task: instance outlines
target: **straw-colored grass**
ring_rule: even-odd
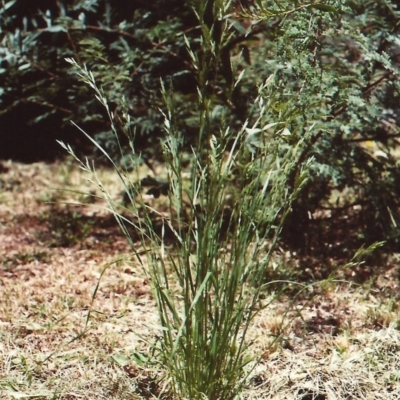
[[[86,183],[76,168],[71,170],[67,163],[22,165],[15,163],[2,163],[10,170],[0,176],[0,399],[130,399],[163,398],[169,383],[164,380],[164,372],[150,362],[140,362],[140,357],[151,358],[151,351],[139,337],[152,341],[159,332],[156,306],[145,274],[130,255],[128,245],[99,203],[70,208],[77,213],[76,219],[90,225],[86,233],[84,225],[67,225],[70,214],[64,214],[65,227],[72,230],[66,237],[79,236],[79,240],[69,247],[59,245],[60,232],[50,232],[55,228],[60,229],[64,225],[51,223],[51,219],[62,218],[67,206],[61,203],[83,202],[83,195],[51,189],[66,187],[79,191],[88,191]],[[398,296],[399,284],[395,262],[379,278],[367,286],[361,287],[344,283],[325,287],[298,297],[287,314],[288,305],[293,301],[290,297],[282,297],[258,315],[248,337],[255,340],[252,352],[264,357],[252,374],[252,378],[243,395],[246,399],[298,400],[398,399],[400,392],[400,342]],[[115,185],[110,171],[99,169],[99,173],[117,200],[121,188]],[[93,293],[105,267],[96,295],[93,300]],[[97,213],[96,225],[89,221],[93,213]],[[281,337],[271,346],[276,334]]]

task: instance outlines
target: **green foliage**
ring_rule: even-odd
[[[68,74],[69,69],[64,59],[70,56],[89,67],[98,83],[108,95],[111,110],[116,116],[122,112],[129,112],[132,118],[132,124],[127,126],[117,119],[116,124],[119,140],[126,145],[132,140],[131,131],[135,130],[135,147],[145,152],[145,157],[160,155],[159,140],[164,134],[158,109],[163,103],[160,94],[160,79],[173,86],[176,96],[176,110],[185,139],[189,142],[196,131],[196,120],[191,105],[196,95],[197,73],[193,68],[185,43],[185,37],[193,43],[192,49],[197,58],[200,48],[192,38],[198,36],[199,30],[198,22],[192,8],[196,2],[179,0],[163,1],[111,2],[104,0],[66,2],[62,1],[43,1],[28,5],[24,0],[4,3],[0,15],[2,36],[2,46],[0,50],[0,99],[3,109],[2,114],[10,114],[16,109],[25,113],[31,124],[52,125],[53,131],[60,130],[74,120],[84,127],[115,156],[120,153],[107,116],[96,100],[91,97],[89,89],[74,84],[75,74]],[[210,87],[214,93],[219,92],[218,101],[220,107],[213,112],[224,113],[233,125],[243,113],[240,100],[232,101],[229,94],[233,79],[229,57],[230,51],[241,41],[247,40],[241,31],[236,28],[224,45],[224,63],[214,66],[214,70],[210,72]],[[121,97],[126,99],[126,103],[121,103]]]
[[[276,28],[266,31],[264,38],[269,47],[255,67],[255,75],[275,76],[276,88],[273,98],[267,94],[273,106],[268,107],[269,119],[274,122],[282,114],[288,119],[286,136],[289,143],[295,143],[313,127],[314,132],[298,156],[298,168],[311,155],[315,160],[308,186],[293,206],[292,220],[286,227],[285,236],[298,251],[338,255],[338,250],[351,250],[363,243],[371,243],[376,240],[388,240],[388,245],[397,245],[399,238],[399,165],[395,151],[398,144],[400,116],[398,107],[399,83],[398,41],[400,14],[395,3],[388,1],[329,1],[327,5],[307,6],[306,2],[258,2],[251,14],[254,19],[268,20]],[[297,177],[295,170],[289,182],[291,186]],[[270,11],[263,9],[270,3],[275,5]],[[287,110],[297,110],[289,114]]]

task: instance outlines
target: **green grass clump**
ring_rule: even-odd
[[[288,145],[285,121],[291,116],[288,109],[277,121],[268,121],[266,110],[273,105],[274,77],[270,78],[258,88],[253,113],[239,130],[225,126],[223,116],[219,115],[213,101],[209,79],[218,61],[218,52],[228,33],[226,19],[219,37],[209,34],[215,27],[204,21],[205,10],[197,14],[203,32],[200,41],[204,49],[202,59],[196,58],[187,41],[194,67],[199,72],[197,101],[194,106],[198,120],[198,144],[190,157],[189,166],[184,151],[184,139],[176,126],[179,115],[174,104],[173,94],[162,85],[162,91],[165,103],[164,126],[168,137],[162,144],[167,178],[169,184],[167,210],[160,211],[153,208],[142,193],[139,176],[136,180],[115,164],[100,145],[93,142],[113,164],[130,201],[129,214],[118,205],[103,188],[94,168],[88,161],[81,163],[81,167],[92,175],[130,243],[138,261],[148,273],[157,305],[161,327],[159,338],[152,346],[158,353],[159,362],[166,368],[171,384],[170,389],[176,398],[199,399],[234,399],[241,393],[255,360],[250,356],[247,332],[261,307],[260,294],[269,286],[264,278],[283,225],[294,200],[307,180],[310,159],[300,167],[296,163],[296,156],[306,137]],[[117,130],[105,96],[90,71],[69,59],[84,81],[93,88],[98,99],[106,107],[117,138]],[[220,26],[220,14],[227,13],[229,2],[216,2],[216,20]],[[292,185],[288,187],[288,181],[295,166],[298,172]],[[124,115],[127,127],[132,125],[129,115]],[[155,228],[154,217],[161,221],[160,229]],[[132,144],[132,159],[137,155]],[[70,146],[63,145],[73,155]],[[166,239],[172,236],[172,243]]]
[[[173,103],[164,89],[164,96],[168,110],[164,117],[168,138],[163,144],[165,163],[169,183],[168,212],[161,213],[150,206],[141,191],[139,178],[136,187],[127,173],[114,165],[130,199],[129,218],[104,190],[104,196],[130,243],[139,263],[145,268],[150,278],[157,304],[161,326],[161,337],[154,346],[159,353],[159,360],[166,368],[172,380],[172,390],[178,398],[234,399],[241,390],[251,369],[248,349],[250,344],[246,339],[246,334],[261,305],[260,294],[269,283],[262,284],[283,224],[292,203],[307,178],[307,165],[301,170],[293,191],[287,189],[286,182],[294,163],[295,145],[284,154],[280,154],[281,138],[279,132],[272,134],[268,143],[259,143],[256,154],[251,152],[246,139],[250,133],[260,130],[264,108],[261,96],[257,98],[259,117],[251,129],[246,125],[238,132],[231,132],[229,128],[217,135],[209,133],[209,140],[199,140],[199,146],[193,153],[190,167],[183,167],[180,135],[174,128]],[[96,91],[98,97],[107,108],[107,101],[91,75],[85,68],[80,68],[81,75]],[[96,178],[96,170],[87,162],[80,165]],[[161,229],[154,229],[154,215],[161,219]],[[166,233],[173,236],[173,244],[167,244]],[[132,227],[141,246],[131,236]],[[201,116],[206,124],[208,110]],[[264,92],[269,82],[260,88],[260,93]]]

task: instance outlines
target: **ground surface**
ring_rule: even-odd
[[[42,163],[27,165],[3,162],[0,171],[0,399],[130,399],[163,398],[165,382],[162,368],[142,360],[150,354],[143,339],[152,340],[158,332],[156,308],[145,273],[136,263],[124,238],[108,212],[101,208],[102,203],[82,194],[58,189],[67,189],[96,194],[75,164],[67,162],[47,165]],[[250,335],[255,341],[253,353],[261,358],[244,393],[244,398],[281,400],[400,399],[400,347],[399,274],[394,257],[391,264],[375,268],[377,273],[361,286],[348,281],[313,286],[296,298],[288,295],[273,303],[258,316]],[[121,190],[110,171],[100,170],[99,175],[117,200]],[[346,271],[345,277],[352,276],[351,271]]]

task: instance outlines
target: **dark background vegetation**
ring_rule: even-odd
[[[309,184],[295,204],[283,235],[283,244],[309,261],[315,258],[333,259],[350,256],[360,245],[386,240],[385,254],[397,252],[400,241],[399,222],[400,177],[396,149],[399,135],[400,109],[399,95],[400,15],[396,1],[335,1],[315,2],[280,2],[289,8],[313,3],[317,6],[282,16],[265,18],[256,24],[254,15],[266,17],[266,10],[279,11],[279,4],[273,1],[233,1],[230,17],[232,35],[222,48],[219,64],[208,78],[215,105],[213,112],[216,128],[220,125],[238,129],[250,114],[258,85],[271,74],[279,76],[280,86],[274,99],[276,106],[270,112],[271,122],[287,113],[288,145],[295,145],[313,122],[319,127],[305,146],[299,149],[297,165],[292,174],[292,185],[302,164],[312,155],[315,160]],[[164,135],[163,118],[159,110],[165,108],[159,87],[161,79],[173,94],[177,120],[187,146],[196,146],[198,122],[194,101],[198,79],[185,44],[185,36],[196,56],[201,52],[199,26],[192,8],[197,0],[134,0],[130,1],[84,0],[16,0],[2,2],[0,13],[1,32],[0,59],[0,158],[29,162],[62,158],[64,153],[55,139],[69,143],[81,154],[91,154],[101,162],[102,157],[70,122],[72,120],[92,136],[114,156],[118,154],[118,146],[103,108],[86,85],[82,85],[65,59],[70,56],[93,72],[109,101],[111,112],[116,116],[119,139],[126,149],[132,140],[139,155],[120,160],[125,165],[162,158],[160,142]],[[218,35],[218,16],[213,14],[212,1],[206,11],[213,34]],[[245,67],[248,72],[238,85],[234,87],[234,80]],[[118,117],[124,113],[130,114],[130,123]],[[289,114],[289,105],[298,111]]]

